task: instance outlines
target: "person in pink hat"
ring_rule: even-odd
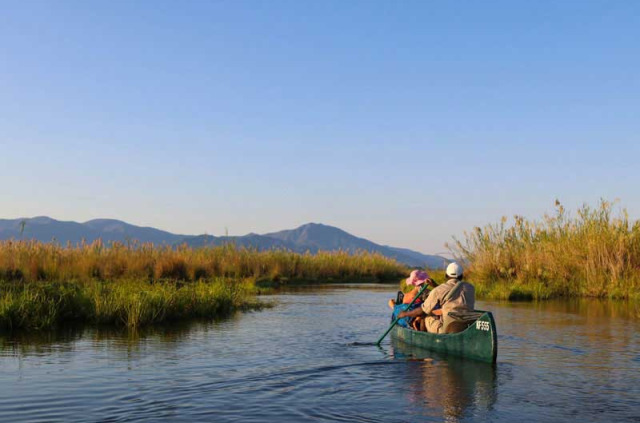
[[[390,299],[388,303],[389,306],[393,311],[394,318],[396,316],[406,308],[406,304],[413,304],[409,307],[409,311],[423,302],[420,299],[413,303],[424,283],[428,283],[432,286],[436,286],[435,282],[429,277],[428,273],[422,270],[413,270],[410,275],[406,280],[406,284],[413,287],[410,291],[404,294],[399,291],[397,300]],[[398,324],[405,327],[412,327],[417,330],[419,323],[420,325],[419,318],[414,319],[408,318],[399,319]],[[400,302],[403,304],[396,304]]]
[[[413,286],[412,290],[404,294],[402,301],[402,304],[409,304],[413,302],[420,289],[424,283],[428,283],[432,286],[436,286],[434,282],[429,276],[427,272],[422,270],[413,270],[410,275],[406,280],[406,284],[409,286]],[[393,309],[396,305],[396,300],[390,299],[388,303],[389,307]]]

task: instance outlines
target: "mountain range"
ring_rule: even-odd
[[[75,243],[100,239],[106,242],[136,240],[140,242],[174,246],[184,244],[194,247],[215,246],[232,243],[240,247],[251,247],[259,250],[284,249],[302,253],[306,252],[315,253],[321,250],[328,251],[344,250],[353,253],[359,251],[377,252],[411,266],[424,266],[434,269],[440,269],[447,263],[447,259],[436,255],[427,255],[413,250],[382,245],[352,235],[336,227],[315,223],[308,223],[297,228],[264,234],[251,233],[243,236],[188,235],[176,234],[150,227],[143,227],[112,219],[96,219],[81,223],[69,221],[60,221],[43,216],[42,217],[11,219],[0,219],[0,240],[19,239],[32,239],[44,242]]]

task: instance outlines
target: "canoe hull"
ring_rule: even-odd
[[[401,327],[396,325],[392,331],[391,336],[400,341],[413,346],[450,355],[486,362],[494,363],[497,358],[497,333],[494,318],[490,312],[485,312],[480,318],[465,330],[462,332],[451,334],[434,334],[425,332],[421,332]]]

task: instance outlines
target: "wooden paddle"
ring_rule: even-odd
[[[424,291],[429,285],[426,281],[423,286],[415,297],[411,303],[407,304],[405,308],[401,311],[407,311],[416,300],[420,298],[421,295]],[[401,318],[397,317],[392,323],[383,335],[377,340],[376,345],[380,345],[382,341],[397,323]]]

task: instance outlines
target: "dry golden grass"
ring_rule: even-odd
[[[316,254],[299,254],[280,250],[260,251],[236,248],[232,245],[218,247],[193,249],[185,246],[174,249],[167,247],[156,247],[151,244],[129,244],[113,243],[106,247],[101,241],[86,244],[62,246],[31,241],[0,241],[0,280],[41,281],[69,281],[139,279],[147,281],[171,280],[192,281],[216,277],[249,278],[275,280],[286,279],[315,280],[361,278],[370,278],[378,280],[391,279],[407,272],[405,266],[383,256],[364,252],[354,255],[344,252],[320,252]]]
[[[472,233],[465,233],[465,240],[456,240],[450,248],[456,255],[470,264],[470,271],[481,295],[503,298],[546,298],[560,296],[577,296],[623,298],[637,298],[640,285],[640,222],[629,220],[626,210],[615,213],[610,202],[602,200],[597,209],[585,205],[577,211],[576,216],[570,216],[558,201],[554,215],[545,215],[543,221],[531,221],[517,215],[510,226],[504,216],[499,224],[488,225],[483,228],[476,227]]]

